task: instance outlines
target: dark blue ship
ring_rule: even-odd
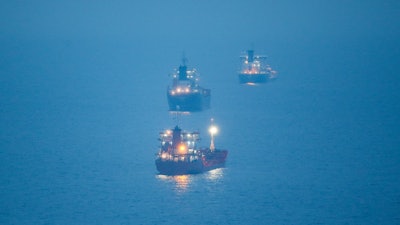
[[[266,56],[254,55],[254,50],[248,50],[245,55],[240,57],[241,61],[241,67],[239,73],[239,82],[242,84],[250,84],[265,83],[272,80],[276,79],[277,72],[273,70],[270,66],[266,64]]]
[[[210,108],[211,90],[202,87],[198,84],[199,80],[199,75],[195,69],[189,69],[186,65],[185,60],[183,60],[183,64],[173,73],[172,86],[167,87],[167,96],[169,108],[170,111],[176,111],[193,112],[205,110]]]

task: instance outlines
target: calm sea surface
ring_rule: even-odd
[[[0,104],[0,224],[400,224],[400,150],[399,57],[398,44],[367,41],[363,43],[323,43],[300,46],[283,43],[281,47],[275,46],[269,55],[271,66],[279,72],[277,80],[264,85],[250,86],[239,85],[236,74],[241,46],[228,45],[206,56],[199,48],[186,53],[190,64],[200,71],[202,86],[212,88],[212,108],[204,112],[182,116],[178,121],[183,129],[200,131],[202,138],[201,145],[206,146],[210,143],[206,130],[213,117],[221,132],[216,136],[216,147],[229,149],[226,167],[198,175],[172,177],[157,175],[154,161],[158,146],[158,132],[176,125],[176,119],[167,112],[166,87],[170,81],[168,75],[180,62],[180,49],[158,49],[158,45],[151,49],[126,43],[77,43],[11,42],[1,48]],[[255,49],[263,53],[269,49]]]

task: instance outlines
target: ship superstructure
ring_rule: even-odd
[[[245,55],[240,56],[241,62],[241,67],[239,71],[239,82],[243,84],[248,84],[265,83],[272,80],[276,79],[277,72],[270,67],[266,62],[266,56],[260,55],[255,55],[253,50],[248,50]]]

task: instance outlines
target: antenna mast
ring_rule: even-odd
[[[214,139],[214,135],[218,132],[218,128],[213,124],[213,120],[214,121],[212,117],[211,119],[211,124],[209,128],[209,132],[211,136],[210,150],[213,151],[215,150]]]

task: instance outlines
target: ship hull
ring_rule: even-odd
[[[268,75],[266,74],[239,74],[239,81],[241,84],[252,83],[266,83],[268,80]]]
[[[204,156],[200,159],[192,161],[186,160],[164,160],[161,158],[157,158],[155,162],[156,167],[160,174],[167,175],[174,175],[195,174],[202,173],[213,169],[220,168],[225,166],[225,162],[228,152],[225,150],[218,150],[211,153],[204,154]]]
[[[205,110],[210,108],[210,101],[211,97],[209,89],[203,89],[199,91],[191,93],[179,94],[172,95],[169,90],[167,93],[167,96],[169,108],[170,111],[186,111],[193,112]]]

